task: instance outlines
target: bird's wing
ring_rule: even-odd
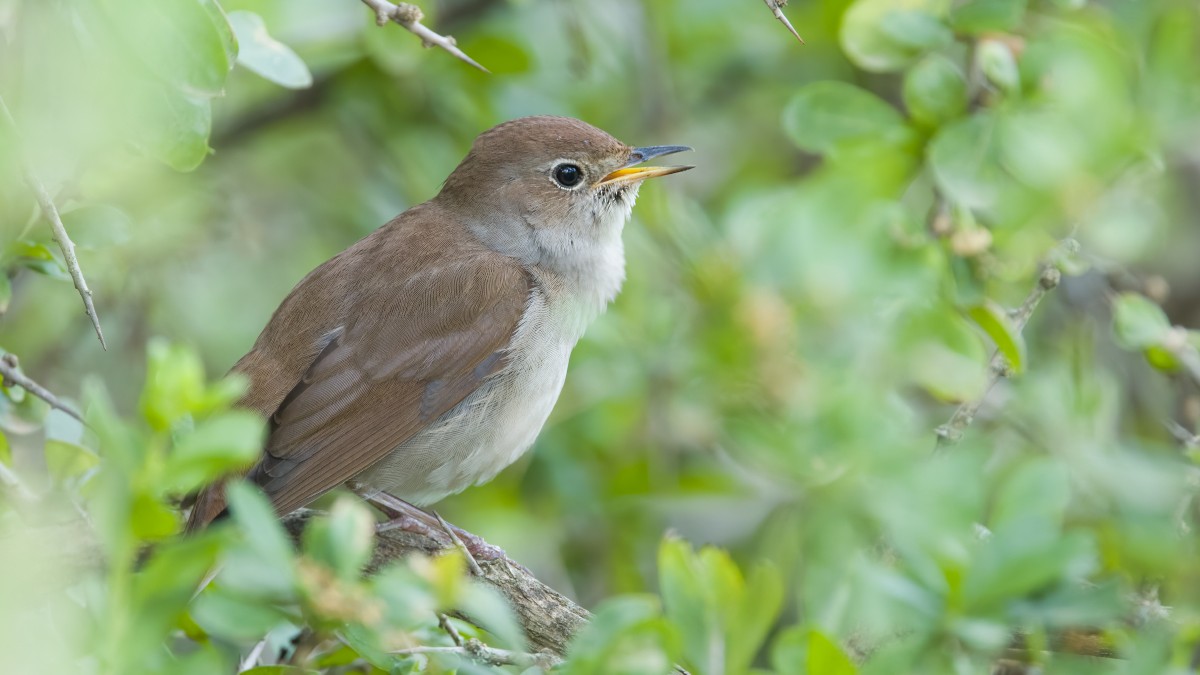
[[[505,351],[527,304],[532,283],[516,261],[487,250],[470,246],[450,260],[424,254],[421,250],[389,248],[370,237],[307,276],[280,307],[254,347],[233,369],[250,377],[251,387],[241,404],[269,417],[270,432],[262,459],[246,476],[264,489],[280,514],[288,513],[359,474],[456,405],[504,365]],[[197,498],[187,529],[203,527],[226,508],[222,485],[209,486]],[[362,279],[362,274],[398,275],[397,284],[371,284]],[[434,248],[464,248],[462,242],[449,241]],[[356,278],[358,287],[345,281]]]
[[[427,268],[409,278],[401,292],[410,299],[402,311],[386,299],[378,307],[360,306],[355,311],[366,319],[335,330],[323,350],[270,418],[271,431],[263,458],[248,476],[262,487],[280,513],[288,513],[364,471],[468,396],[488,377],[503,366],[505,350],[525,308],[529,294],[529,280],[516,264],[484,265],[465,263]],[[464,296],[472,302],[457,301]]]

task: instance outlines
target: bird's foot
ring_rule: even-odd
[[[379,509],[388,517],[387,521],[377,524],[376,531],[400,530],[431,538],[444,546],[457,545],[467,558],[473,573],[481,575],[478,560],[489,561],[502,559],[507,557],[503,549],[488,543],[480,537],[448,523],[438,514],[429,512],[387,493],[358,486],[353,486],[355,492]]]

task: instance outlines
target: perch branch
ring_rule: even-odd
[[[993,354],[988,365],[988,378],[983,393],[976,399],[965,402],[958,407],[949,421],[937,428],[937,448],[955,444],[961,439],[967,427],[971,424],[987,396],[998,381],[1009,374],[1009,365],[998,349]],[[1058,286],[1061,279],[1061,272],[1051,265],[1044,266],[1034,287],[1023,303],[1012,315],[1012,322],[1017,333],[1021,332],[1046,293]]]
[[[765,3],[775,16],[803,46],[805,42],[784,14],[781,8],[787,4],[787,0],[764,0]]]
[[[423,12],[414,4],[403,2],[397,5],[387,0],[363,0],[361,1],[375,12],[377,25],[384,26],[390,21],[398,24],[421,39],[424,47],[437,46],[445,50],[457,58],[485,72],[490,72],[458,48],[453,37],[440,35],[422,24]]]
[[[543,670],[547,670],[562,663],[562,659],[550,653],[527,653],[490,647],[471,637],[460,645],[443,647],[423,646],[398,650],[391,653],[398,655],[433,654],[450,654],[474,660],[491,666],[517,666],[522,668],[537,667]]]
[[[80,414],[66,405],[51,392],[22,373],[19,368],[16,356],[10,353],[0,357],[0,377],[6,387],[16,384],[32,395],[42,400],[55,409],[62,411],[80,422],[85,422]]]
[[[533,649],[562,657],[572,637],[591,617],[588,611],[540,581],[522,566],[506,556],[500,556],[493,560],[478,560],[481,574],[476,578],[498,590],[508,601],[524,630]],[[456,544],[441,532],[431,532],[429,536],[396,529],[377,532],[374,555],[368,566],[369,572],[414,553],[432,554],[454,549]],[[284,518],[284,525],[293,537],[299,537],[309,519],[316,514],[312,511],[302,510]],[[456,650],[467,649],[467,641],[461,647],[445,648]]]
[[[106,344],[93,300],[93,295],[85,280],[75,251],[75,247],[66,230],[54,201],[23,155],[18,153],[19,162],[26,182],[36,199],[43,215],[51,226],[54,240],[62,251],[66,265],[75,287],[82,298],[85,309],[102,346],[106,351]],[[19,142],[19,135],[16,123],[4,101],[0,97],[0,119],[9,129],[15,144]]]

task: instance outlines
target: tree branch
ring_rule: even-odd
[[[107,348],[93,300],[92,292],[87,285],[75,252],[74,243],[70,238],[62,221],[56,205],[24,156],[18,152],[18,159],[26,182],[33,193],[43,215],[51,225],[54,240],[62,251],[68,271],[83,301],[85,309],[103,349]],[[2,97],[0,97],[0,120],[9,128],[15,142],[19,143],[20,137],[16,123]]]
[[[958,407],[949,421],[936,429],[938,450],[961,441],[966,428],[971,424],[990,391],[1001,378],[1009,376],[1009,364],[998,348],[993,354],[988,365],[988,379],[983,392],[977,399],[965,402]],[[1022,304],[1011,316],[1016,333],[1021,333],[1035,310],[1047,292],[1057,287],[1061,279],[1061,272],[1051,264],[1047,264],[1042,269],[1035,286]]]
[[[772,12],[775,17],[781,22],[802,45],[806,43],[782,12],[782,7],[787,4],[787,0],[764,0],[765,3]]]
[[[508,601],[534,649],[538,651],[547,651],[558,657],[563,656],[572,637],[592,617],[588,611],[540,581],[522,566],[505,555],[493,560],[478,560],[481,573],[477,578],[500,592]],[[454,549],[456,545],[447,537],[443,540],[398,529],[377,532],[375,551],[367,569],[371,572],[414,553],[434,554]],[[318,512],[302,510],[285,517],[283,525],[294,538],[299,538],[307,522]],[[466,649],[468,645],[465,641],[461,647],[439,649]]]
[[[44,401],[53,408],[61,411],[81,422],[85,422],[80,414],[66,405],[51,392],[25,375],[20,371],[16,356],[10,353],[0,357],[0,377],[6,387],[14,384],[22,388],[32,395]]]
[[[422,24],[423,12],[414,4],[403,2],[398,5],[386,0],[363,0],[361,1],[375,12],[377,25],[384,26],[390,21],[395,22],[421,39],[424,47],[438,46],[454,56],[486,73],[491,72],[475,61],[456,46],[456,42],[453,37],[440,35]]]

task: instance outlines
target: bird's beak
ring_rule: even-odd
[[[688,170],[695,167],[689,166],[651,167],[638,167],[634,166],[655,157],[693,150],[686,146],[648,146],[644,147],[633,148],[625,165],[621,168],[605,176],[597,185],[603,185],[627,184],[641,181],[649,178],[668,175]]]

